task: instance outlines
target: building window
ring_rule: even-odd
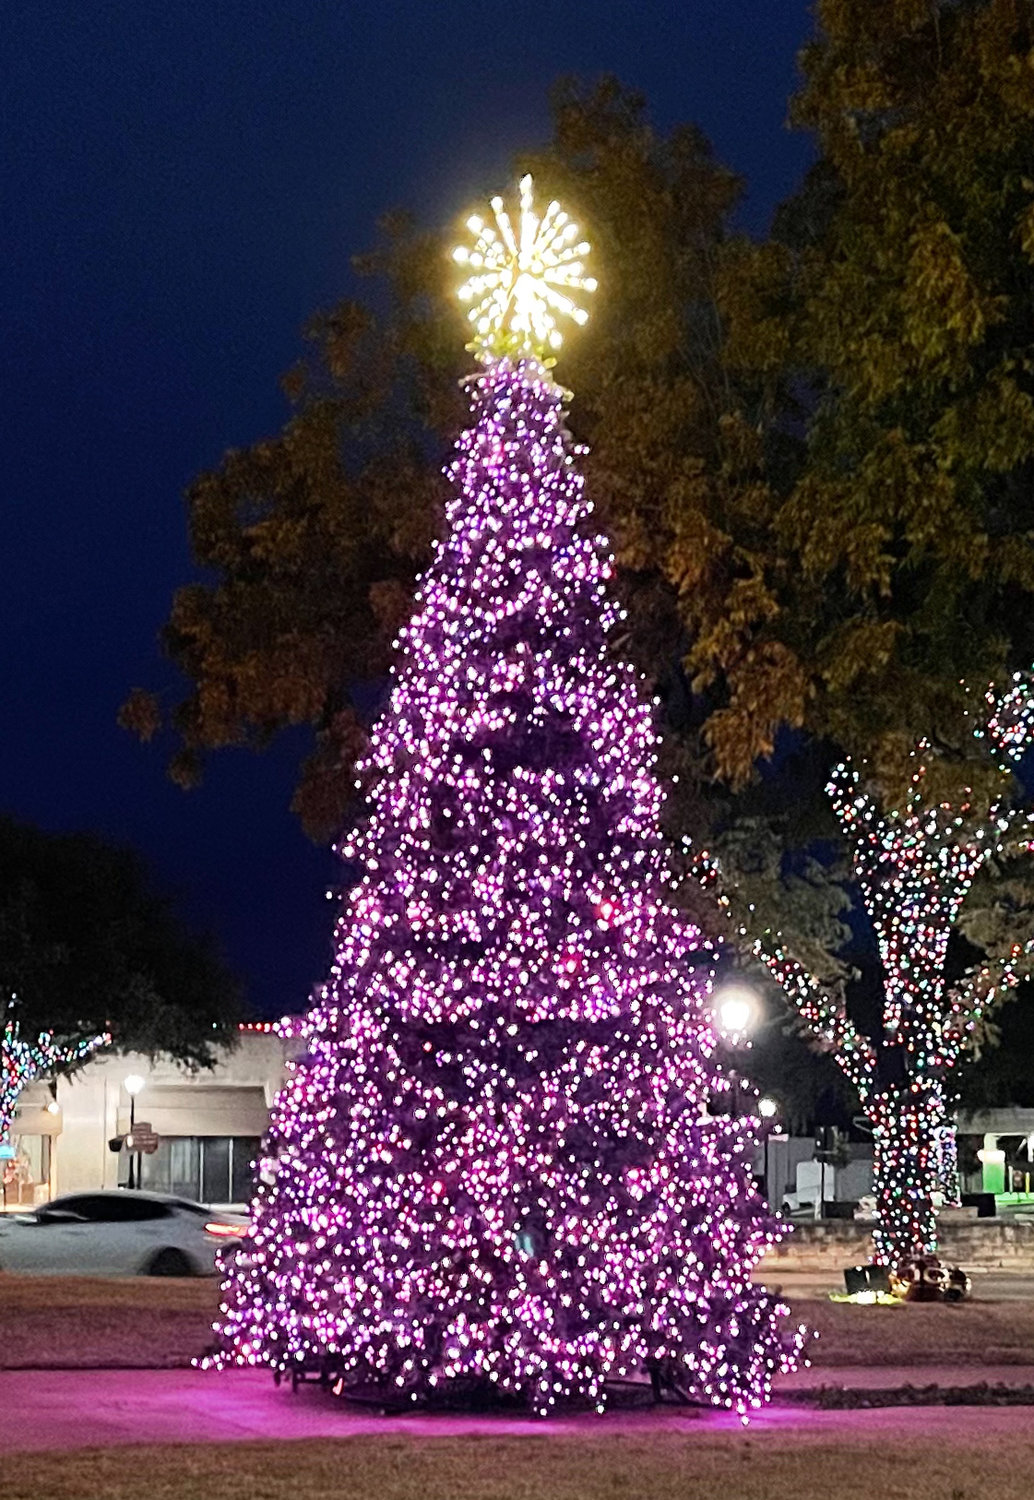
[[[147,1190],[165,1192],[211,1204],[247,1203],[252,1192],[252,1165],[258,1153],[260,1138],[238,1136],[174,1137],[162,1136],[155,1152],[141,1157],[141,1187]]]
[[[51,1138],[45,1135],[14,1135],[13,1140],[13,1156],[0,1158],[0,1177],[2,1181],[2,1204],[4,1208],[33,1206],[49,1197],[49,1182],[51,1162]]]

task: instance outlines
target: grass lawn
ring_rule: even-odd
[[[985,1444],[927,1436],[791,1433],[616,1434],[606,1437],[447,1437],[420,1440],[396,1434],[347,1440],[175,1447],[147,1447],[11,1456],[4,1464],[0,1487],[2,1500],[193,1500],[205,1495],[239,1495],[251,1500],[533,1500],[713,1500],[718,1493],[732,1500],[971,1500],[1028,1500],[1034,1489],[1034,1442],[1018,1428]]]
[[[795,1319],[818,1331],[819,1338],[809,1344],[807,1352],[814,1366],[957,1364],[961,1366],[987,1364],[1034,1364],[1034,1301],[981,1302],[971,1301],[959,1305],[909,1304],[882,1307],[832,1303],[827,1299],[793,1298],[791,1304]]]
[[[113,1366],[167,1368],[187,1365],[211,1340],[211,1324],[218,1308],[218,1285],[211,1279],[40,1277],[0,1274],[0,1305],[3,1309],[3,1335],[0,1339],[0,1368]],[[972,1302],[957,1306],[860,1307],[801,1297],[792,1299],[795,1318],[818,1330],[820,1337],[808,1347],[815,1366],[948,1363],[964,1365],[1034,1363],[1034,1302]]]
[[[214,1279],[118,1278],[40,1276],[0,1273],[0,1306],[3,1310],[3,1329],[0,1338],[0,1369],[41,1367],[64,1368],[104,1366],[170,1368],[188,1365],[211,1339],[211,1324],[218,1308],[218,1287]]]

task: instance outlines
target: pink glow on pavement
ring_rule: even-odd
[[[735,1413],[670,1407],[633,1412],[609,1412],[605,1421],[594,1415],[558,1416],[547,1425],[530,1418],[408,1414],[393,1418],[358,1410],[311,1386],[294,1395],[284,1386],[277,1390],[264,1372],[229,1372],[107,1370],[103,1371],[0,1371],[0,1403],[4,1412],[4,1455],[9,1459],[16,1453],[167,1443],[213,1443],[407,1436],[420,1444],[446,1437],[589,1437],[598,1444],[624,1435],[693,1438],[724,1433],[734,1440],[743,1430]],[[797,1405],[781,1405],[777,1401],[753,1418],[748,1432],[757,1452],[763,1452],[766,1437],[793,1436],[795,1443],[932,1438],[946,1447],[969,1448],[1029,1434],[1030,1408],[964,1407],[887,1408],[878,1410],[818,1411]]]

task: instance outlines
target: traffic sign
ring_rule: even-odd
[[[135,1122],[125,1142],[127,1151],[148,1154],[154,1154],[158,1148],[160,1137],[152,1128],[150,1122]]]

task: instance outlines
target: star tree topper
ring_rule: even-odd
[[[567,293],[593,293],[598,283],[584,274],[584,258],[591,251],[588,242],[578,242],[579,229],[554,200],[540,217],[534,207],[532,178],[528,174],[520,181],[520,211],[516,230],[500,196],[491,200],[495,228],[474,214],[466,224],[475,241],[473,247],[457,246],[452,258],[473,272],[458,292],[461,302],[472,304],[467,315],[476,332],[469,348],[488,355],[529,355],[539,358],[560,348],[563,339],[557,319],[570,318],[581,326],[589,315]]]

